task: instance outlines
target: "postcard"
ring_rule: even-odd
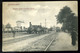
[[[23,2],[2,2],[2,51],[4,52],[8,52],[21,51],[19,52],[26,51],[78,51],[78,2],[76,1],[34,1],[28,2],[30,1],[27,1]]]

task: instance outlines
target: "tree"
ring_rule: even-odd
[[[64,6],[62,10],[61,8],[61,10],[57,16],[57,23],[59,23],[63,24],[61,29],[63,29],[61,30],[65,32],[66,29],[70,34],[71,32],[72,41],[72,45],[75,45],[76,43],[76,33],[78,32],[78,17],[74,15],[76,14],[74,13],[72,13],[71,9],[69,7],[65,6],[65,8]],[[73,34],[74,32],[75,34]]]
[[[9,32],[9,29],[13,30],[11,28],[11,24],[8,23],[6,26],[7,31]]]
[[[2,23],[2,32],[6,31],[5,30],[5,27]]]

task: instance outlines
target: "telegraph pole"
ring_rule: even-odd
[[[45,20],[45,28],[46,26],[46,18]]]
[[[40,23],[40,26],[42,26],[42,23]]]

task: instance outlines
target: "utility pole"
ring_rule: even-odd
[[[46,26],[46,18],[45,20],[45,28]]]
[[[42,26],[42,23],[40,23],[40,26]]]

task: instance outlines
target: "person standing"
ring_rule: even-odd
[[[14,38],[15,36],[15,31],[12,31],[13,35]]]

